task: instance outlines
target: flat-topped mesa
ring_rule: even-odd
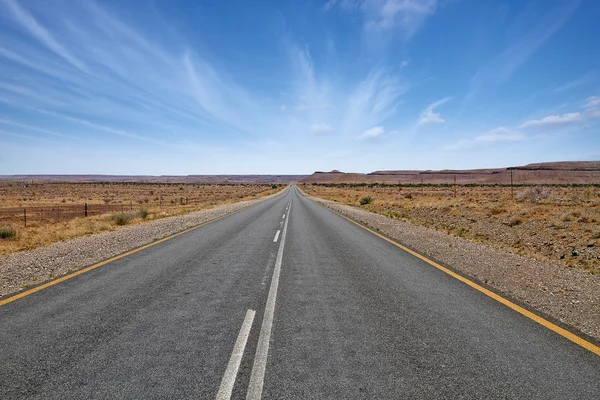
[[[539,163],[502,168],[490,168],[463,170],[380,170],[366,174],[346,173],[335,170],[328,172],[317,172],[299,181],[301,183],[352,183],[356,184],[367,183],[400,184],[451,184],[455,182],[459,184],[510,184],[512,179],[513,184],[600,184],[600,161],[577,161],[575,162],[557,162]]]
[[[514,169],[527,170],[552,170],[561,171],[565,170],[574,171],[600,171],[600,161],[584,161],[572,162],[566,161],[568,162],[559,162],[537,163],[528,164],[524,166],[518,167],[513,167]]]

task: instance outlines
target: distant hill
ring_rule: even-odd
[[[329,172],[317,172],[299,181],[301,183],[377,183],[400,184],[450,184],[455,182],[459,184],[509,184],[511,180],[511,169],[513,182],[517,184],[583,184],[600,183],[600,161],[587,161],[585,162],[554,162],[530,164],[523,166],[488,169],[458,170],[399,170],[377,171],[366,174],[352,173],[343,173],[336,170]]]
[[[216,184],[231,183],[289,183],[298,181],[306,177],[306,175],[207,175],[165,176],[107,175],[0,175],[0,180],[31,181],[60,182],[104,182],[159,183],[212,183]]]

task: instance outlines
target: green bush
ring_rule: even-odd
[[[129,217],[129,216],[123,213],[117,213],[119,214],[114,214],[112,215],[112,219],[115,223],[115,224],[120,226],[128,224],[130,218]]]
[[[278,187],[278,185],[274,184],[270,187],[273,189],[277,189]]]
[[[16,232],[14,228],[10,227],[0,227],[0,239],[11,239],[15,237],[16,237]]]
[[[143,208],[141,208],[138,213],[139,217],[143,219],[146,219],[148,217],[149,213],[147,209]]]
[[[361,199],[360,200],[360,205],[366,205],[372,203],[374,199],[370,196],[366,196]]]

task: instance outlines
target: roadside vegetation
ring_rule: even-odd
[[[305,184],[300,186],[303,191],[314,196],[364,208],[391,218],[443,231],[449,234],[511,252],[543,260],[549,260],[571,267],[579,268],[592,273],[600,273],[600,185],[563,186],[518,186],[512,188],[508,186],[452,185],[405,185],[365,184]]]
[[[260,198],[277,192],[284,189],[287,185],[259,184],[202,184],[126,183],[40,183],[5,181],[0,181],[0,255],[37,248],[61,241],[105,231],[112,231],[122,227],[147,221],[211,208],[215,206]],[[22,213],[11,216],[6,210],[17,208],[34,210],[36,207],[65,208],[76,206],[81,207],[81,217],[68,218],[58,213],[42,218],[34,213],[28,214],[26,227]],[[91,209],[94,204],[113,205],[119,210],[83,217],[84,203],[88,203]]]
[[[16,231],[14,228],[10,227],[0,227],[0,239],[14,239],[16,236]]]

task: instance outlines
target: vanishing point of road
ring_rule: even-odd
[[[139,399],[185,398],[204,399],[404,399],[408,398],[565,399],[600,399],[600,357],[351,222],[305,198],[292,186],[280,195],[229,216],[144,249],[14,301],[0,306],[0,399]]]

